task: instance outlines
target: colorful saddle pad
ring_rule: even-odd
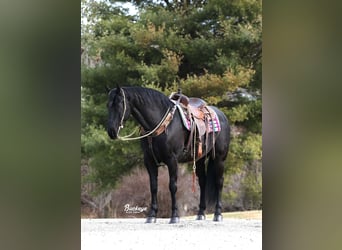
[[[207,106],[207,107],[209,110],[211,115],[209,115],[207,116],[208,122],[208,131],[209,133],[213,132],[217,132],[221,131],[221,129],[220,122],[216,113],[214,110]],[[184,109],[181,105],[177,104],[177,102],[173,100],[172,100],[177,106],[179,112],[182,118],[182,121],[185,128],[190,131],[191,129],[191,125],[192,121],[186,109]]]

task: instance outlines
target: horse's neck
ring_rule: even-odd
[[[149,130],[151,129],[153,125],[151,121],[149,121],[149,118],[147,114],[144,114],[147,112],[143,112],[140,107],[133,106],[132,109],[132,115],[137,121],[145,130]]]
[[[151,130],[155,128],[161,120],[165,114],[166,110],[167,112],[167,107],[162,108],[159,104],[153,105],[143,105],[140,103],[134,100],[132,100],[131,111],[132,115],[142,127],[146,130]]]

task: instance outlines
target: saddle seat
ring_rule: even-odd
[[[189,98],[189,102],[188,107],[189,112],[192,113],[195,118],[199,119],[204,120],[205,116],[205,109],[204,109],[207,105],[205,101],[199,98],[197,98],[191,97],[193,98]]]

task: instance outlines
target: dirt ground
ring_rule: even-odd
[[[213,249],[217,250],[222,249],[230,249],[253,250],[262,249],[262,219],[253,217],[246,219],[225,217],[223,222],[213,222],[209,216],[205,221],[197,221],[192,218],[181,218],[180,223],[176,224],[169,224],[169,219],[157,219],[156,224],[145,224],[145,219],[81,219],[81,250],[131,249],[189,249],[193,250],[202,249]]]

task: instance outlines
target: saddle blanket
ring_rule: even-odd
[[[210,119],[210,115],[208,118],[209,120],[209,133],[213,132],[217,132],[221,131],[221,129],[220,122],[216,113],[216,112],[208,107],[213,115],[211,117],[213,119]],[[183,124],[186,129],[190,131],[191,129],[191,120],[187,113],[180,105],[176,104],[179,112],[182,118]]]

